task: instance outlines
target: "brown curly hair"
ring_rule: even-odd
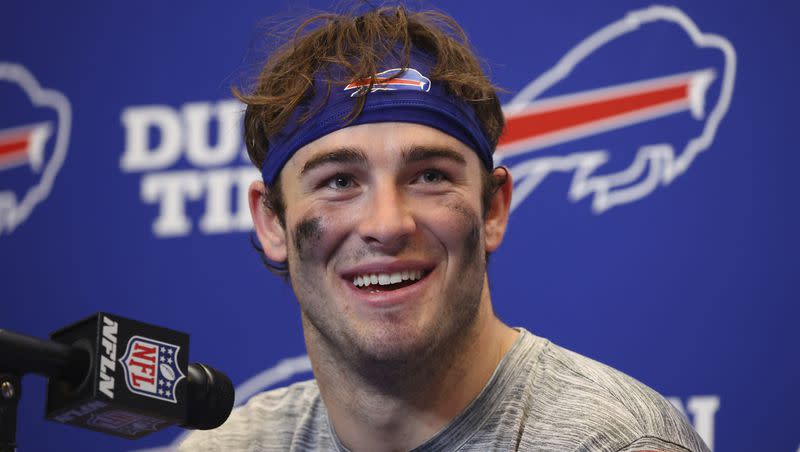
[[[442,81],[453,94],[463,99],[474,108],[482,128],[492,147],[496,146],[504,125],[504,119],[496,90],[485,75],[478,60],[470,47],[465,33],[453,19],[442,13],[433,11],[410,12],[402,6],[378,8],[360,15],[322,13],[305,20],[296,31],[293,38],[274,52],[263,66],[251,92],[245,93],[234,87],[233,94],[247,105],[244,119],[245,141],[251,161],[260,169],[268,151],[268,139],[283,129],[292,113],[311,99],[313,80],[318,72],[334,66],[342,68],[347,80],[328,80],[329,92],[332,84],[346,84],[355,79],[369,79],[382,70],[381,65],[389,56],[397,57],[404,67],[408,67],[411,49],[415,48],[433,57],[436,62],[429,76],[433,80]],[[366,99],[361,95],[350,117],[357,117]],[[313,109],[305,115],[313,115]]]
[[[338,14],[330,13],[317,14],[301,23],[292,38],[273,52],[261,69],[252,88],[247,94],[233,87],[233,94],[247,105],[244,118],[245,143],[252,163],[260,169],[269,150],[269,138],[282,130],[295,110],[305,108],[313,95],[312,85],[317,75],[324,75],[329,93],[332,85],[343,85],[357,79],[374,79],[374,75],[382,70],[381,64],[388,58],[399,60],[403,67],[408,67],[412,48],[424,52],[436,60],[428,78],[443,83],[452,94],[461,98],[474,109],[482,129],[492,147],[495,147],[504,127],[504,118],[496,90],[484,73],[463,29],[450,16],[434,11],[411,12],[402,6],[376,8],[361,14],[354,12]],[[285,226],[285,207],[279,177],[273,183],[264,198],[265,206],[276,213],[280,222]],[[482,167],[482,197],[484,212],[492,195],[505,180],[492,177],[490,172]],[[273,263],[268,260],[252,236],[251,241],[270,270],[285,277],[289,273],[284,263]],[[350,115],[350,119],[357,117],[364,105],[367,96],[360,96]],[[333,79],[328,71],[332,67],[341,68],[346,80]],[[300,121],[307,119],[317,111],[309,108]]]

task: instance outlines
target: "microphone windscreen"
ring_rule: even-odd
[[[223,373],[209,366],[199,363],[189,364],[188,371],[187,402],[187,415],[186,422],[181,426],[185,428],[205,430],[217,428],[226,421],[232,409],[235,398],[235,393],[231,380]]]

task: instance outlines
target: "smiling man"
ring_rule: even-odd
[[[508,221],[512,182],[505,168],[493,168],[492,153],[504,125],[499,100],[456,23],[437,13],[408,13],[404,8],[383,8],[359,16],[321,15],[306,22],[294,39],[268,60],[253,91],[239,97],[248,104],[245,120],[246,143],[252,160],[264,177],[250,186],[250,206],[261,252],[268,266],[288,277],[301,308],[304,336],[316,379],[257,395],[216,431],[195,433],[183,445],[184,450],[630,450],[707,450],[687,421],[658,394],[619,372],[557,346],[522,329],[511,329],[494,315],[486,268],[489,254],[500,246]]]

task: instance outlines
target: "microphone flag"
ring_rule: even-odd
[[[51,378],[48,383],[46,418],[58,422],[132,439],[136,439],[169,426],[183,423],[187,417],[187,385],[189,336],[184,333],[147,324],[107,313],[98,313],[90,317],[51,334],[51,340],[84,349],[89,352],[91,364],[87,375],[78,385],[62,380]]]

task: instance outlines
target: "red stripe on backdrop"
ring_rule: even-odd
[[[5,139],[2,141],[0,141],[0,157],[11,156],[9,155],[20,153],[26,153],[27,148],[29,140],[28,139],[28,135],[27,134],[21,137],[15,136],[9,139]]]
[[[679,84],[638,93],[620,96],[547,110],[534,112],[527,114],[523,113],[518,116],[510,116],[507,120],[506,130],[499,140],[498,146],[532,138],[629,113],[688,98],[688,82],[683,81]]]

